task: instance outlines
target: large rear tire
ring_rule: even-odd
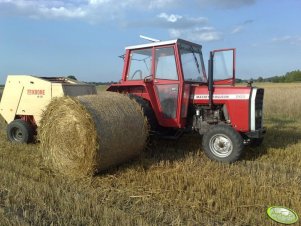
[[[132,94],[129,94],[129,96],[130,98],[135,100],[141,107],[143,111],[145,117],[147,118],[149,126],[150,126],[150,133],[155,132],[153,131],[157,131],[161,128],[160,127],[158,123],[154,112],[150,105],[150,103],[142,98],[143,97],[136,96]]]
[[[216,161],[228,163],[232,163],[236,161],[241,157],[244,146],[243,144],[243,140],[240,134],[231,127],[227,125],[216,125],[211,127],[208,132],[204,134],[202,143],[204,151],[209,158]]]
[[[23,120],[19,119],[17,119],[8,124],[7,129],[7,136],[10,141],[14,143],[29,143],[33,141],[33,129],[31,125],[27,122]]]

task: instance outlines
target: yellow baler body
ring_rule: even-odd
[[[8,75],[0,103],[0,113],[8,124],[14,120],[18,116],[33,116],[36,123],[38,126],[40,121],[42,112],[49,103],[53,97],[89,95],[97,93],[96,88],[94,85],[78,82],[73,80],[61,77],[39,77],[27,75]]]

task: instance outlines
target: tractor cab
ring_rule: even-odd
[[[112,85],[108,90],[133,94],[149,101],[158,121],[159,125],[164,127],[183,128],[186,126],[186,122],[190,96],[192,87],[199,86],[208,87],[208,79],[206,73],[202,52],[202,46],[191,42],[180,39],[175,40],[154,42],[146,44],[127,47],[124,57],[124,65],[122,78],[119,84]],[[235,80],[234,71],[234,49],[227,49],[225,50],[219,50],[211,52],[211,57],[216,56],[215,64],[219,70],[214,71],[218,80],[213,83],[217,85],[233,85]],[[226,52],[226,58],[222,53]],[[223,75],[227,74],[225,79]]]

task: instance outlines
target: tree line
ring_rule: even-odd
[[[111,81],[109,82],[86,82],[86,83],[98,86],[99,85],[110,85],[115,83],[117,82]],[[77,79],[74,75],[70,75],[66,77],[73,80],[75,80],[77,81]]]
[[[280,76],[276,76],[265,78],[261,77],[261,76],[256,79],[250,79],[253,80],[255,82],[265,82],[282,83],[286,83],[301,82],[301,71],[299,70],[293,70],[295,71],[288,72],[285,74]],[[236,82],[246,82],[250,80],[236,79]]]

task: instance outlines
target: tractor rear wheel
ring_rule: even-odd
[[[204,134],[202,143],[204,151],[209,158],[220,162],[231,163],[236,161],[240,158],[244,146],[243,144],[243,140],[240,134],[231,127],[227,125],[216,125],[211,127],[208,132]]]
[[[158,123],[154,112],[150,105],[150,103],[142,98],[143,97],[136,96],[132,94],[129,94],[129,96],[130,98],[135,100],[141,107],[143,111],[145,117],[147,118],[149,126],[150,126],[150,133],[155,132],[153,131],[157,131],[161,128],[160,127]]]
[[[28,143],[32,142],[33,138],[33,129],[31,125],[27,122],[23,120],[19,119],[17,119],[8,124],[7,129],[7,136],[10,141],[14,143]]]

